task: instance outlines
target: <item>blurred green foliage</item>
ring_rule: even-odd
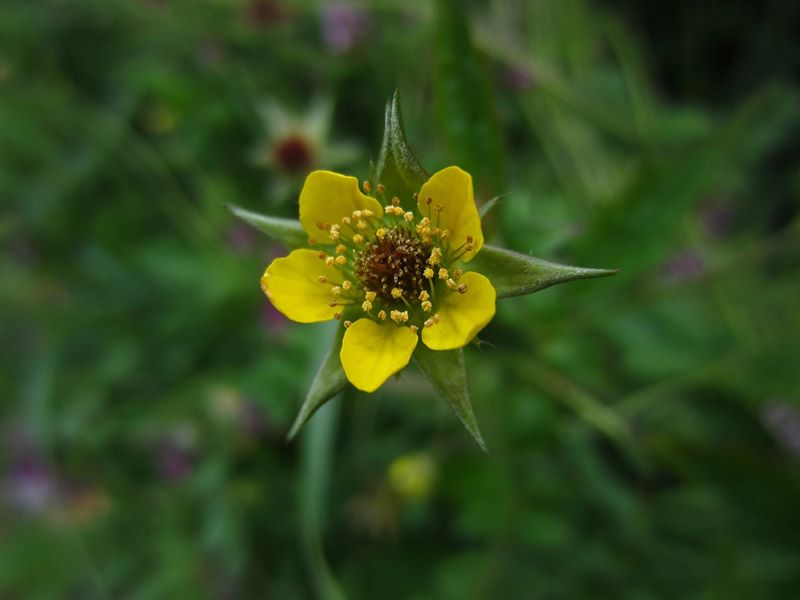
[[[800,585],[800,313],[799,309],[800,106],[795,82],[800,44],[791,27],[798,15],[791,3],[769,2],[757,13],[682,4],[681,18],[670,22],[659,4],[557,0],[348,4],[262,0],[48,0],[0,4],[0,335],[2,407],[0,466],[0,596],[14,598],[304,597],[342,594],[350,598],[791,598]],[[484,221],[488,239],[521,252],[571,264],[622,269],[613,279],[575,283],[503,302],[480,347],[466,352],[473,402],[492,456],[484,458],[420,374],[411,370],[373,396],[345,393],[290,445],[284,438],[329,340],[327,328],[292,327],[270,308],[257,287],[265,263],[282,251],[228,214],[226,203],[293,218],[302,175],[329,142],[358,140],[364,155],[349,171],[364,178],[381,140],[384,103],[396,86],[402,90],[409,141],[428,172],[455,162],[473,169],[481,202],[502,196]],[[336,100],[328,139],[274,141],[258,107],[271,100],[300,115],[323,96]],[[251,157],[266,139],[273,143],[270,170]],[[724,69],[702,50],[736,48]]]

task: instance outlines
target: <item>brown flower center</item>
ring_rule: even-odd
[[[392,289],[399,289],[406,300],[416,302],[420,293],[426,284],[423,274],[431,249],[410,232],[402,227],[397,227],[388,231],[383,238],[376,239],[367,245],[356,260],[355,271],[365,288],[375,292],[384,299],[393,302]]]
[[[306,170],[311,166],[312,160],[312,152],[310,147],[306,140],[298,136],[290,136],[280,141],[277,145],[274,150],[275,161],[280,168],[289,171],[302,171]]]

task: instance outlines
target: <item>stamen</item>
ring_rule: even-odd
[[[429,328],[433,326],[434,324],[434,320],[431,318],[428,319],[424,321],[424,326]]]
[[[328,281],[326,276],[322,275],[321,274],[318,278],[319,283],[325,284]]]
[[[399,207],[400,203],[399,197],[395,196],[391,199],[392,206]]]
[[[402,290],[396,287],[391,289],[391,294],[392,298],[397,299],[399,298],[403,295]]]
[[[361,307],[364,312],[369,312],[372,308],[372,302],[368,300],[366,300],[362,303]]]
[[[415,325],[410,325],[409,328],[415,335],[419,330],[419,328]]]
[[[382,194],[384,192],[385,188],[383,184],[379,183],[377,186],[377,192]]]
[[[327,266],[333,266],[335,262],[335,261],[334,257],[329,256],[325,258],[325,262]]]
[[[355,234],[353,237],[353,242],[358,245],[360,245],[364,240],[363,236],[360,234]]]
[[[341,244],[337,245],[337,246],[335,250],[337,254],[344,254],[346,251],[347,250],[345,245]]]
[[[445,268],[440,268],[438,272],[438,277],[443,280],[447,280],[449,276],[448,270]]]
[[[457,290],[460,294],[464,294],[467,293],[468,289],[468,286],[465,284],[460,284],[459,286],[458,284]]]
[[[342,313],[340,312],[334,314],[334,318],[335,320],[339,320],[341,317]]]
[[[432,304],[430,301],[426,300],[421,303],[421,306],[424,312],[430,312],[432,309]]]
[[[377,315],[380,320],[385,320],[387,315],[386,316],[386,312],[384,310],[380,310]]]
[[[409,223],[413,221],[414,217],[413,213],[409,211],[408,211],[403,214],[403,217],[407,223],[408,221]]]
[[[352,285],[350,281],[346,280],[345,279],[342,283],[342,288],[345,290],[350,290]]]
[[[434,271],[430,268],[429,267],[424,270],[423,275],[424,277],[428,279],[432,279],[434,276]]]
[[[309,236],[308,241],[309,246],[312,246],[316,244],[317,242],[316,238],[310,237]]]
[[[352,324],[352,322],[348,320],[345,320],[343,323],[343,324],[345,328],[349,328]]]
[[[344,255],[340,255],[335,258],[335,263],[339,265],[343,265],[347,263],[347,259]]]
[[[368,180],[364,180],[362,184],[362,185],[364,192],[368,194],[371,190],[371,186],[369,181]]]

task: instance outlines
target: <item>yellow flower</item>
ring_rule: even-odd
[[[275,307],[291,320],[307,323],[347,317],[340,358],[344,372],[353,386],[371,393],[408,364],[420,339],[431,350],[451,350],[467,345],[494,316],[496,293],[488,278],[469,269],[469,262],[484,245],[480,219],[474,199],[471,175],[452,165],[432,175],[418,192],[414,211],[402,211],[394,201],[386,206],[360,190],[357,179],[327,171],[315,171],[308,175],[300,196],[300,222],[315,248],[297,250],[270,263],[261,280],[262,288]],[[442,279],[434,278],[430,266],[435,264]]]

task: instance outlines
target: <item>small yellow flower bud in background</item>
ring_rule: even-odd
[[[392,490],[404,499],[411,501],[417,501],[425,499],[430,495],[436,476],[436,465],[428,454],[420,453],[415,453],[402,456],[394,460],[390,465],[387,472],[388,481]]]

